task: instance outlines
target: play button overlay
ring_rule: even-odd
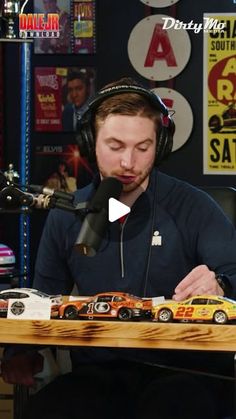
[[[108,211],[108,218],[110,222],[113,222],[130,213],[130,207],[129,207],[121,202],[114,198],[110,198],[109,200]]]
[[[148,191],[144,190],[138,184],[135,190],[138,197],[132,205],[132,210],[126,205],[119,200],[124,187],[122,183],[116,178],[108,177],[103,179],[91,197],[84,216],[78,220],[78,226],[75,226],[75,242],[74,247],[82,256],[94,256],[114,243],[123,243],[135,240],[135,237],[139,235],[142,230],[146,230],[145,236],[149,237],[151,233],[149,225],[153,215],[152,207],[153,203],[153,199],[150,200]],[[129,217],[123,218],[129,213]]]

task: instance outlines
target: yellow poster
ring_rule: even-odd
[[[203,91],[203,107],[204,115],[203,126],[204,166],[204,174],[236,174],[236,14],[204,14],[204,22],[210,19],[212,30],[204,30],[204,61],[203,70],[204,74]]]

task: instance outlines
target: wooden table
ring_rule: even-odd
[[[139,322],[106,321],[84,320],[60,320],[56,319],[48,320],[22,320],[0,319],[0,343],[3,344],[9,343],[26,344],[68,346],[93,346],[110,347],[149,348],[199,350],[226,351],[236,352],[236,325],[221,325],[193,323],[170,323],[166,324],[146,321]]]
[[[173,349],[198,350],[227,351],[236,352],[236,325],[221,325],[193,323],[170,323],[166,324],[148,321],[144,322],[102,321],[86,320],[60,320],[56,319],[48,320],[20,320],[0,319],[0,344],[12,343],[17,344],[52,345],[67,347],[72,346],[94,346],[107,347]],[[15,418],[19,418],[21,414],[22,402],[25,399],[27,391],[23,386],[15,386]],[[236,419],[236,411],[233,416]]]

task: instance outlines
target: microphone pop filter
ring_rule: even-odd
[[[96,192],[90,202],[88,206],[88,213],[85,218],[83,222],[77,239],[75,245],[76,249],[82,254],[88,256],[94,256],[97,252],[108,227],[109,220],[108,219],[108,207],[109,199],[112,198],[119,199],[123,187],[122,182],[117,179],[112,177],[109,177],[102,180]]]

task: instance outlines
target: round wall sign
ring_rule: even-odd
[[[168,7],[178,2],[180,0],[139,0],[143,3],[151,7],[157,8]]]
[[[189,36],[186,30],[182,29],[163,29],[163,25],[166,19],[172,19],[171,17],[159,14],[147,17],[143,19],[133,28],[128,41],[128,55],[131,63],[137,72],[147,79],[152,80],[161,81],[171,79],[177,76],[185,67],[189,60],[191,51],[191,45]]]

